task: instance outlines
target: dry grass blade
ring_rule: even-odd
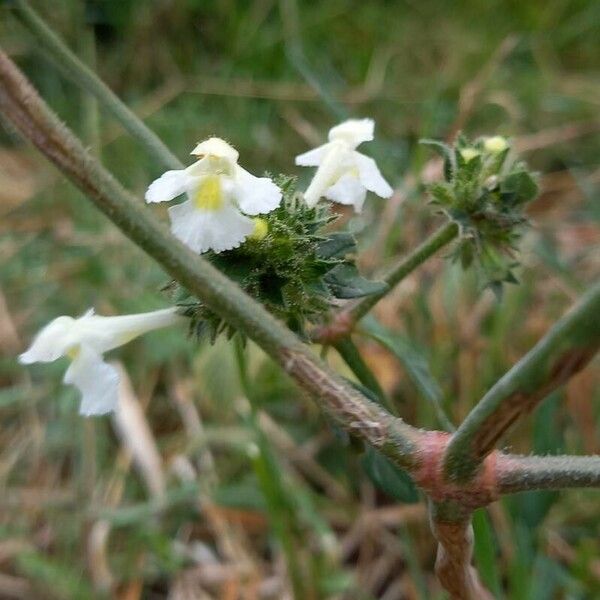
[[[138,399],[132,387],[131,382],[121,363],[115,363],[120,375],[120,391],[119,404],[114,414],[113,421],[115,428],[124,447],[130,451],[141,476],[151,496],[158,499],[164,496],[166,485],[163,462],[150,426]]]

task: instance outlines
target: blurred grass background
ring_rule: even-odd
[[[410,483],[337,433],[255,347],[240,378],[233,344],[201,345],[175,330],[152,334],[116,352],[131,380],[121,417],[84,420],[77,415],[77,392],[61,384],[64,362],[23,370],[14,360],[40,326],[60,314],[78,315],[93,305],[101,315],[134,312],[165,306],[164,274],[113,227],[43,159],[6,128],[0,131],[0,306],[0,598],[287,598],[291,585],[302,598],[403,599],[445,597],[432,573],[435,554],[424,507]],[[265,170],[311,176],[293,166],[293,156],[322,141],[329,127],[346,116],[373,116],[377,123],[376,141],[367,149],[399,192],[388,203],[372,197],[363,216],[344,215],[361,240],[363,270],[370,273],[416,245],[439,221],[425,201],[422,184],[435,170],[418,138],[499,133],[511,137],[540,176],[542,194],[529,210],[532,223],[522,242],[520,285],[510,287],[500,303],[470,274],[437,257],[404,282],[375,311],[381,322],[426,360],[454,423],[458,423],[481,394],[538,339],[598,274],[600,263],[600,4],[592,0],[456,2],[234,0],[79,1],[32,3],[81,57],[96,58],[98,73],[184,161],[196,141],[216,133],[239,148],[242,165],[258,173]],[[600,598],[600,509],[596,491],[520,494],[475,515],[476,560],[484,579],[499,599]],[[36,42],[11,14],[8,2],[0,9],[1,42],[60,116],[89,143],[124,184],[139,193],[164,170],[102,112],[96,140],[89,101],[36,47]],[[599,452],[600,404],[597,361],[551,397],[511,435],[507,448],[524,453]],[[419,426],[438,427],[433,410],[408,376],[405,364],[373,342],[357,340],[402,417]],[[327,359],[343,368],[332,352]]]

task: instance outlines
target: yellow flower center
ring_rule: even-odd
[[[76,345],[77,346],[73,346],[66,351],[66,356],[72,360],[72,361],[76,359],[78,356],[80,352],[80,346]]]
[[[265,238],[268,232],[268,225],[267,221],[261,218],[253,218],[254,228],[253,232],[249,235],[249,239],[259,241]]]
[[[224,196],[219,175],[207,175],[202,181],[193,198],[194,205],[200,210],[209,211],[217,211],[221,209],[224,203]]]

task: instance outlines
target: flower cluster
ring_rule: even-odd
[[[308,322],[319,323],[330,307],[342,300],[380,293],[386,289],[386,283],[370,281],[360,276],[355,263],[356,240],[349,232],[332,231],[331,225],[338,217],[322,198],[353,207],[355,212],[361,212],[368,190],[386,199],[393,191],[381,174],[374,160],[356,150],[361,143],[373,140],[375,123],[369,119],[351,119],[332,128],[325,144],[296,157],[296,165],[318,167],[305,193],[297,191],[295,178],[281,176],[275,179],[254,176],[238,164],[239,153],[225,141],[214,136],[198,144],[191,153],[198,159],[186,169],[167,171],[148,187],[145,198],[148,203],[167,202],[185,194],[185,200],[169,208],[172,234],[193,251],[202,255],[301,336]],[[465,267],[474,262],[483,270],[495,291],[505,281],[512,281],[513,251],[520,227],[526,221],[521,208],[538,193],[536,184],[524,163],[514,158],[508,141],[500,137],[482,138],[472,142],[461,136],[453,146],[427,140],[444,155],[444,180],[428,187],[434,202],[460,227],[460,237],[454,254]],[[103,414],[117,407],[119,372],[103,360],[103,354],[151,330],[171,325],[187,318],[194,333],[214,339],[221,333],[232,335],[236,333],[219,315],[173,281],[168,287],[177,306],[144,314],[104,317],[89,312],[79,318],[59,317],[43,328],[20,359],[22,363],[50,362],[64,356],[72,360],[63,380],[79,388],[82,398],[80,412],[85,415]]]
[[[482,273],[486,282],[496,294],[500,294],[504,283],[516,283],[513,268],[518,264],[515,257],[516,245],[520,237],[522,228],[528,222],[523,212],[525,204],[537,197],[538,189],[534,176],[529,172],[526,164],[517,158],[508,140],[500,136],[484,137],[471,141],[461,135],[452,146],[433,140],[422,140],[439,151],[443,158],[444,181],[433,183],[427,187],[433,202],[452,220],[458,224],[460,231],[460,238],[452,256],[466,268],[475,264]]]
[[[275,179],[284,197],[279,207],[261,219],[261,235],[254,234],[240,247],[222,253],[210,252],[204,255],[212,264],[236,282],[239,286],[297,333],[303,336],[307,322],[319,322],[333,303],[343,299],[355,298],[380,292],[387,287],[385,283],[370,281],[360,275],[355,265],[356,241],[351,233],[331,230],[331,224],[338,218],[324,202],[309,207],[297,191],[295,178],[281,176]],[[191,330],[195,335],[213,340],[220,334],[232,335],[236,332],[214,312],[173,281],[167,288],[176,302],[190,319]]]
[[[350,234],[326,234],[321,230],[335,218],[325,206],[315,206],[321,197],[354,207],[357,212],[361,210],[368,189],[385,198],[393,193],[372,159],[355,151],[359,144],[373,139],[374,123],[369,119],[347,121],[330,130],[328,143],[297,158],[297,165],[319,166],[314,178],[304,195],[296,194],[291,179],[281,180],[278,186],[270,177],[256,177],[238,165],[239,153],[223,139],[212,137],[198,144],[192,152],[197,161],[185,169],[168,171],[150,185],[144,197],[148,203],[170,201],[185,193],[185,201],[169,208],[172,234],[195,252],[203,254],[297,331],[301,331],[305,318],[326,310],[332,298],[356,297],[381,290],[381,285],[361,278],[353,263],[354,240]],[[118,400],[119,372],[103,360],[104,353],[120,346],[149,331],[174,324],[188,317],[197,334],[207,329],[213,339],[226,326],[218,316],[179,288],[176,293],[179,306],[142,314],[108,317],[95,315],[92,309],[79,318],[57,317],[40,331],[20,360],[24,364],[54,361],[63,356],[71,360],[63,382],[77,386],[82,396],[80,411],[82,415],[100,415],[115,410]]]
[[[248,237],[259,237],[264,234],[265,220],[248,218],[272,212],[280,205],[282,197],[281,189],[268,177],[256,177],[238,165],[239,153],[223,139],[212,137],[198,144],[190,154],[198,156],[198,161],[185,169],[168,171],[150,185],[144,197],[148,203],[169,201],[185,193],[187,200],[169,209],[172,233],[196,253],[214,252],[218,253],[239,247]],[[356,147],[363,142],[373,140],[375,123],[370,119],[346,121],[329,130],[329,143],[296,157],[296,164],[303,166],[318,166],[317,172],[303,197],[308,207],[314,207],[322,196],[341,204],[354,205],[355,211],[361,212],[368,189],[385,198],[391,196],[393,190],[383,178],[374,160],[356,151]]]

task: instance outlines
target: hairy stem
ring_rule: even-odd
[[[326,343],[333,343],[337,340],[348,336],[354,328],[357,322],[363,317],[384,297],[407,276],[443,247],[456,238],[459,232],[458,226],[453,222],[448,222],[437,230],[408,255],[399,261],[382,279],[389,285],[387,289],[379,293],[349,303],[334,316],[331,323],[315,332],[314,339],[319,342]]]
[[[117,227],[161,265],[165,271],[229,323],[250,337],[305,389],[319,399],[320,406],[342,427],[378,448],[402,467],[411,468],[414,461],[415,444],[420,434],[418,430],[395,418],[376,404],[370,401],[332,371],[300,340],[261,306],[203,258],[193,253],[173,236],[135,197],[128,192],[94,159],[88,154],[79,141],[48,107],[10,59],[0,50],[0,112],[51,161],[76,184]]]
[[[531,456],[501,455],[498,461],[497,486],[499,493],[504,494],[537,490],[556,490],[569,488],[600,487],[600,455],[588,456],[549,456],[541,457]]]
[[[500,439],[515,422],[528,413],[552,391],[563,384],[590,361],[600,346],[600,281],[580,299],[580,300],[537,344],[492,387],[461,424],[448,445],[444,462],[444,471],[449,478],[458,482],[465,482],[475,475],[479,466]]]
[[[466,513],[461,507],[452,502],[432,503],[430,507],[430,523],[432,531],[438,542],[438,549],[435,566],[436,575],[453,600],[493,600],[492,596],[481,582],[475,569],[471,564],[473,553],[474,539],[470,513]]]
[[[129,133],[145,147],[154,158],[164,166],[171,169],[181,169],[183,165],[154,132],[149,129],[98,77],[91,69],[74,54],[53,30],[49,28],[43,19],[29,4],[26,0],[14,0],[15,13],[20,20],[31,32],[46,56],[50,57],[53,61],[74,83],[87,91],[95,97],[103,108],[113,115]]]

